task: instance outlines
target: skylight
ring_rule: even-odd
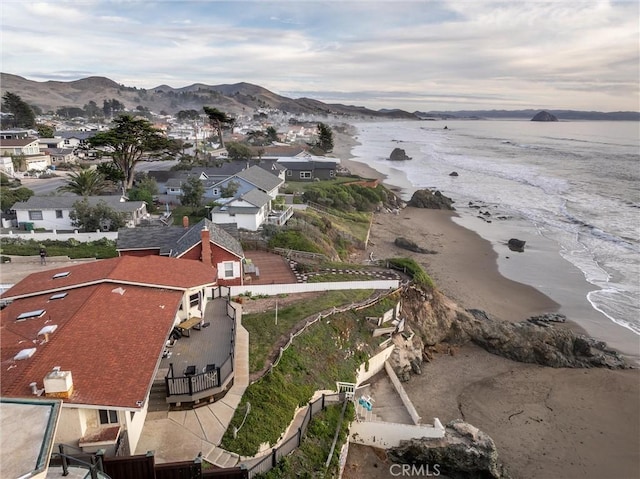
[[[27,348],[29,349],[24,349],[19,352],[14,356],[14,360],[22,360],[27,359],[33,356],[36,351],[36,348]]]
[[[37,318],[41,317],[47,312],[43,309],[38,309],[40,310],[36,310],[23,313],[19,315],[15,320],[20,321],[33,318]]]
[[[67,296],[68,293],[66,292],[61,292],[63,293],[58,293],[51,296],[50,299],[50,300],[54,300],[61,299]]]
[[[54,275],[53,278],[54,279],[56,279],[66,277],[70,275],[70,272],[68,271],[64,271],[66,272],[61,272]]]
[[[54,333],[58,326],[54,324],[53,325],[49,325],[45,326],[38,332],[38,336]]]

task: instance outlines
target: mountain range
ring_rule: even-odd
[[[135,109],[140,106],[156,113],[174,114],[181,110],[200,110],[204,106],[212,106],[232,115],[251,114],[258,108],[273,108],[292,114],[305,114],[317,116],[337,115],[347,118],[372,119],[397,119],[516,118],[531,119],[539,110],[488,110],[407,112],[399,109],[374,110],[360,106],[324,103],[310,98],[291,99],[272,92],[260,86],[248,83],[213,85],[198,83],[179,88],[162,85],[149,89],[125,86],[105,77],[93,76],[74,81],[50,81],[38,82],[8,73],[0,73],[0,93],[10,92],[18,95],[27,103],[41,108],[44,112],[57,110],[62,107],[75,107],[82,108],[92,100],[101,108],[105,100],[116,99],[128,109]],[[640,112],[603,112],[564,110],[546,110],[562,120],[629,120],[640,121]]]

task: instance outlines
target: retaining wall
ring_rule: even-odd
[[[366,289],[381,290],[398,289],[400,282],[397,280],[376,280],[372,281],[325,282],[319,283],[294,283],[288,284],[256,285],[230,286],[230,294],[233,296],[250,293],[252,296],[261,295],[273,296],[274,295],[313,292],[335,290],[356,290]]]

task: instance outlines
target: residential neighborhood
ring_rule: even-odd
[[[310,419],[328,406],[354,400],[355,383],[335,382],[334,393],[311,397],[308,409],[296,413],[292,423],[303,421],[294,436],[285,436],[268,455],[256,450],[243,459],[233,443],[240,428],[237,415],[250,412],[245,393],[257,381],[249,330],[243,326],[243,297],[273,298],[344,290],[360,297],[365,291],[376,291],[372,305],[399,289],[401,276],[384,268],[345,272],[320,268],[317,282],[301,264],[307,261],[326,261],[308,237],[302,249],[270,245],[269,236],[290,237],[289,224],[298,210],[295,236],[304,236],[298,226],[309,220],[332,230],[330,220],[312,219],[323,210],[306,210],[302,189],[292,189],[290,183],[331,186],[343,172],[339,158],[325,156],[327,151],[313,151],[310,128],[298,125],[277,134],[278,140],[256,147],[256,127],[237,121],[224,142],[206,122],[173,124],[166,118],[154,124],[127,114],[116,121],[117,127],[139,125],[167,147],[162,161],[177,167],[155,169],[156,153],[142,150],[127,164],[109,135],[109,125],[79,127],[42,136],[33,131],[1,131],[3,188],[17,199],[2,209],[2,235],[9,241],[32,241],[37,238],[67,238],[71,245],[97,237],[114,245],[115,257],[68,260],[50,257],[44,245],[40,247],[39,264],[46,269],[28,274],[14,284],[4,285],[0,301],[0,345],[2,372],[0,412],[11,410],[23,416],[49,410],[55,421],[34,423],[33,435],[41,445],[35,472],[44,473],[58,462],[64,470],[84,459],[94,477],[106,477],[124,464],[139,478],[138,462],[145,461],[151,478],[159,470],[156,461],[179,471],[187,460],[206,461],[212,469],[228,471],[229,477],[252,477],[273,468],[307,429]],[[373,368],[357,374],[360,383],[383,369],[392,348],[389,336],[379,344]],[[403,322],[393,314],[394,324],[369,337],[377,345],[377,335],[395,333]],[[423,434],[441,436],[443,427],[437,421],[432,425],[417,426]],[[56,187],[35,195],[27,186],[55,181]],[[28,456],[15,450],[17,472]],[[181,138],[182,151],[173,148],[169,138]],[[345,234],[338,229],[333,233],[344,248]],[[289,344],[280,347],[280,357],[291,344],[295,334],[289,330]],[[351,304],[341,311],[334,306],[326,315],[350,310]],[[348,370],[350,375],[363,363],[355,361]],[[20,256],[2,259],[20,263]],[[206,477],[196,461],[199,477]],[[278,325],[278,298],[274,309]],[[362,182],[351,180],[357,190]]]

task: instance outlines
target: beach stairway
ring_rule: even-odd
[[[238,464],[239,460],[239,456],[236,454],[227,451],[217,446],[213,446],[215,447],[207,454],[206,459],[209,462],[220,468],[229,468],[234,467]]]
[[[356,402],[356,408],[355,408],[357,420],[365,422],[383,422],[382,418],[377,415],[374,411],[374,408],[370,411],[366,408]]]

